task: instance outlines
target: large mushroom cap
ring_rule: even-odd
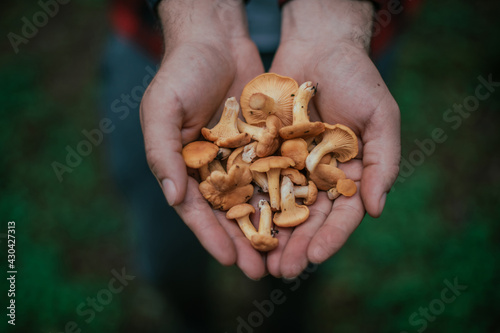
[[[250,166],[250,170],[255,171],[262,172],[266,172],[272,169],[284,169],[295,165],[295,162],[291,158],[279,156],[271,156],[263,158],[256,161]]]
[[[340,162],[346,162],[351,159],[355,158],[358,153],[358,143],[356,134],[348,127],[344,125],[340,124],[332,125],[325,124],[325,132],[327,131],[331,132],[329,136],[331,141],[335,142],[336,148],[332,155]]]
[[[219,151],[219,147],[211,142],[203,141],[195,141],[186,145],[182,150],[182,155],[185,162],[188,167],[196,169],[200,168],[202,166],[207,164],[213,160],[217,157]]]
[[[237,219],[251,214],[255,212],[255,208],[252,205],[244,203],[232,207],[232,208],[227,211],[226,216],[227,219]]]
[[[295,163],[295,168],[298,170],[302,170],[305,166],[305,161],[309,153],[307,148],[308,148],[307,142],[301,138],[295,138],[297,139],[288,140],[284,141],[280,148],[281,156],[289,157],[293,159]]]
[[[240,97],[240,103],[243,116],[248,124],[256,124],[264,122],[269,115],[274,114],[280,119],[284,126],[292,125],[292,112],[294,95],[298,88],[298,83],[292,78],[283,76],[273,73],[265,73],[256,77],[245,86]],[[266,96],[272,100],[272,103],[266,104]]]

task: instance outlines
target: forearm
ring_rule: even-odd
[[[282,20],[282,28],[281,37],[282,43],[295,40],[302,42],[321,43],[326,46],[344,41],[360,46],[367,50],[370,42],[374,7],[371,1],[341,0],[291,0],[283,7]]]
[[[244,38],[249,38],[244,6],[243,0],[162,0],[158,6],[158,14],[160,19],[165,40],[168,49],[182,43],[197,42],[201,41],[208,44],[217,44],[223,41],[229,41]]]

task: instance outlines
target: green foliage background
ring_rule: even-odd
[[[499,5],[496,1],[470,2],[459,0],[426,3],[418,17],[401,36],[389,84],[402,112],[402,158],[407,161],[418,147],[414,141],[428,139],[435,128],[442,128],[448,138],[403,180],[396,184],[381,219],[366,218],[341,251],[318,270],[314,285],[310,286],[304,315],[311,332],[416,332],[419,327],[411,324],[408,317],[440,296],[445,280],[457,279],[468,288],[434,320],[428,323],[428,332],[499,332],[498,303],[500,299],[498,197],[500,172],[498,124],[500,105],[500,88],[455,130],[442,118],[445,111],[474,93],[480,75],[500,81]],[[75,314],[76,306],[107,286],[112,269],[130,265],[132,236],[128,227],[129,216],[119,194],[109,179],[103,157],[103,147],[99,147],[60,184],[53,172],[50,162],[64,159],[66,145],[74,145],[82,139],[81,130],[97,127],[99,119],[99,87],[98,66],[107,31],[105,5],[102,1],[80,1],[62,5],[58,14],[15,54],[5,38],[0,57],[0,150],[4,155],[0,167],[0,233],[5,233],[7,221],[16,220],[17,280],[17,326],[11,328],[1,310],[0,331],[33,332],[61,332],[68,321],[76,321],[84,332],[129,332],[151,330],[176,332],[175,305],[162,300],[153,287],[138,279],[114,299],[89,325]],[[206,278],[213,287],[213,327],[219,331],[235,331],[236,317],[254,310],[252,303],[258,293],[259,283],[250,281],[234,267],[224,268],[213,262]],[[39,9],[35,3],[2,4],[2,35],[20,30],[22,17],[31,15]],[[0,281],[0,309],[5,309],[7,285],[3,276]],[[6,259],[2,255],[0,275],[4,276]],[[1,254],[7,250],[5,238],[1,238]]]

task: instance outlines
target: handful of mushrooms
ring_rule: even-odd
[[[243,90],[239,105],[235,97],[228,98],[219,123],[211,129],[203,128],[200,132],[207,141],[195,141],[186,145],[181,151],[187,167],[198,170],[200,179],[199,189],[204,198],[216,209],[227,211],[226,218],[235,220],[254,248],[264,252],[274,250],[278,245],[278,239],[274,238],[273,223],[280,227],[294,227],[306,221],[309,216],[308,205],[314,204],[319,190],[326,191],[329,199],[334,201],[339,195],[352,196],[357,192],[355,182],[347,177],[337,164],[349,161],[358,154],[357,137],[351,129],[341,124],[332,125],[321,122],[309,121],[308,103],[317,91],[310,80],[299,87],[294,79],[267,72],[258,76],[248,83]],[[260,192],[269,193],[269,202],[263,199],[259,201],[260,217],[258,232],[248,218],[256,209],[246,202],[253,196],[254,190],[252,182],[260,188]],[[245,123],[239,119],[240,104]],[[297,198],[302,199],[303,206],[296,203]]]

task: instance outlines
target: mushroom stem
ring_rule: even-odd
[[[255,183],[261,188],[262,192],[269,192],[269,189],[267,177],[266,173],[254,171],[252,171],[252,175],[254,183]]]
[[[208,164],[205,164],[198,169],[199,171],[201,181],[205,181],[208,177],[210,174],[210,172]]]
[[[258,232],[259,234],[264,235],[271,236],[272,220],[272,213],[271,208],[269,204],[266,200],[260,200],[259,203],[260,212],[260,216]]]
[[[270,199],[271,208],[274,210],[280,210],[280,178],[281,170],[277,168],[271,168],[270,170],[265,173],[267,173],[269,193]]]
[[[299,88],[295,97],[293,105],[293,124],[301,123],[305,123],[309,122],[308,109],[308,105],[311,98],[315,95],[316,89],[313,85],[309,80],[306,84],[302,84]]]
[[[319,163],[323,156],[331,152],[335,149],[335,145],[333,144],[329,141],[324,140],[316,146],[309,154],[306,160],[306,167],[310,172],[314,172],[313,171]],[[333,156],[332,159],[336,161],[336,160]]]
[[[239,131],[243,133],[244,132],[249,134],[252,138],[254,140],[260,141],[261,136],[264,132],[264,128],[262,127],[254,126],[246,123],[238,119],[237,122],[237,126]]]
[[[294,186],[290,179],[289,178],[285,176],[282,181],[281,192],[281,210],[283,213],[288,211],[292,211],[294,210],[296,205],[295,201]]]
[[[249,215],[245,215],[247,216],[236,218],[237,223],[247,239],[251,240],[252,236],[258,233],[257,232],[257,231],[250,220]]]
[[[221,163],[219,160],[214,160],[208,163],[209,174],[215,171],[219,171],[225,173],[227,173],[226,172]]]
[[[271,97],[262,93],[255,93],[250,96],[249,101],[249,105],[251,109],[260,110],[270,111],[274,109],[273,108],[275,104],[275,100]]]
[[[308,196],[309,188],[308,186],[294,186],[294,193],[295,197],[300,198],[305,198]]]

